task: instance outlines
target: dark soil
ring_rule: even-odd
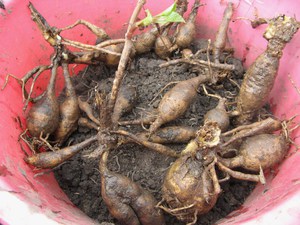
[[[111,222],[118,224],[116,220],[111,217],[101,197],[100,188],[100,175],[98,169],[98,158],[89,158],[88,156],[96,147],[96,143],[63,164],[55,173],[57,179],[60,185],[72,202],[90,217],[101,222]],[[201,71],[195,71],[186,65],[181,65],[160,69],[158,64],[165,62],[156,57],[153,53],[148,53],[133,60],[128,69],[124,80],[123,85],[133,85],[137,87],[138,95],[138,100],[132,112],[124,116],[121,120],[127,120],[139,118],[157,106],[162,96],[171,86],[167,88],[164,92],[157,97],[153,104],[149,106],[150,102],[165,85],[172,81],[184,80],[195,76],[199,73],[203,73],[208,72],[204,69]],[[162,198],[160,191],[163,179],[166,171],[170,165],[175,159],[164,156],[140,146],[136,144],[127,144],[122,146],[110,153],[110,159],[108,165],[109,169],[127,176],[152,193],[158,201]],[[221,186],[223,191],[218,200],[214,208],[208,213],[200,217],[197,224],[212,224],[232,211],[242,205],[245,199],[253,189],[255,184],[249,182],[232,180],[222,183]],[[74,79],[78,95],[85,96],[94,107],[93,100],[96,92],[109,92],[114,76],[115,69],[107,68],[103,65],[98,66],[89,66],[77,76]],[[199,91],[199,95],[186,114],[172,123],[166,125],[178,125],[182,124],[197,127],[202,124],[203,116],[206,112],[216,106],[217,100],[211,97],[205,96],[201,88]],[[233,63],[239,68],[236,72],[229,74],[218,84],[207,88],[210,93],[217,93],[228,98],[229,101],[233,101],[238,91],[237,87],[234,83],[240,83],[244,72],[240,61],[232,58],[228,58],[226,63]],[[68,142],[74,144],[83,141],[97,132],[83,127],[79,127],[77,131],[71,136]],[[183,224],[173,217],[165,214],[167,223],[176,225]],[[128,126],[125,128],[134,133],[142,130],[141,126]],[[171,145],[172,148],[180,150],[185,145]]]

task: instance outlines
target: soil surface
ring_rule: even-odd
[[[93,144],[66,162],[54,172],[60,185],[72,202],[90,217],[100,222],[119,223],[111,217],[101,197],[100,188],[100,175],[98,169],[99,158],[92,158],[88,156],[96,148],[97,144]],[[120,120],[129,120],[139,118],[150,112],[152,108],[157,107],[164,93],[174,85],[167,88],[153,100],[153,99],[168,82],[184,80],[196,76],[200,73],[207,73],[208,69],[196,70],[186,65],[171,66],[167,68],[159,68],[160,64],[165,61],[158,59],[152,52],[135,58],[131,62],[122,85],[134,85],[137,89],[138,99],[133,111],[123,116]],[[136,144],[126,144],[110,153],[108,166],[110,170],[127,176],[153,194],[157,200],[161,200],[161,187],[166,171],[175,159],[161,155]],[[221,184],[222,192],[214,208],[207,214],[199,217],[197,224],[212,224],[225,216],[242,205],[244,201],[254,188],[255,184],[248,182],[231,179]],[[96,66],[89,66],[73,79],[78,95],[83,96],[97,110],[93,101],[96,92],[109,92],[113,81],[115,69],[102,65]],[[164,125],[185,125],[198,127],[202,124],[203,116],[206,112],[216,106],[218,100],[205,95],[200,87],[198,96],[185,115],[171,123]],[[225,61],[230,64],[235,64],[238,69],[232,73],[217,71],[227,77],[218,84],[206,87],[209,93],[216,93],[225,97],[230,101],[234,101],[234,98],[238,92],[237,84],[241,82],[244,71],[240,61],[229,57]],[[84,127],[79,127],[77,131],[71,136],[67,142],[72,144],[79,143],[97,132]],[[175,217],[165,214],[167,224],[179,225],[184,223],[178,221]],[[124,128],[134,133],[144,129],[139,125],[132,125]],[[174,149],[180,150],[184,148],[184,145],[168,145]],[[202,58],[206,61],[206,54]],[[195,48],[200,48],[198,43]]]

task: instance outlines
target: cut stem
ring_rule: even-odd
[[[129,60],[131,52],[134,47],[132,41],[131,42],[132,35],[135,29],[136,29],[135,24],[137,17],[143,6],[146,2],[146,0],[138,0],[137,4],[134,10],[130,19],[126,34],[125,35],[125,43],[124,48],[122,52],[119,64],[117,70],[115,74],[115,79],[114,79],[110,97],[107,108],[107,119],[111,120],[111,118],[110,118],[113,113],[114,108],[115,104],[121,84],[122,81],[124,76],[124,72],[126,68],[126,66]],[[112,124],[112,128],[113,127],[117,124]]]

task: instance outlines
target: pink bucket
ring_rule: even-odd
[[[0,155],[0,224],[20,224],[98,224],[74,206],[59,187],[53,175],[34,177],[35,172],[23,161],[24,154],[18,142],[18,137],[22,130],[18,121],[24,124],[25,115],[22,110],[23,105],[21,89],[15,80],[10,80],[5,90],[0,93],[0,140],[2,141]],[[233,212],[217,224],[289,224],[293,225],[300,224],[300,155],[294,145],[282,164],[271,173],[267,174],[267,185],[258,185],[241,208]],[[44,40],[36,25],[31,19],[27,1],[15,0],[3,0],[7,10],[0,9],[0,41],[1,45],[0,56],[0,85],[4,83],[5,76],[9,73],[21,77],[27,72],[36,66],[42,64],[48,64],[52,49]],[[73,23],[78,19],[85,19],[103,28],[113,37],[123,37],[130,16],[136,1],[113,0],[109,1],[97,0],[74,1],[68,0],[39,1],[33,0],[35,6],[52,26],[64,27]],[[300,1],[266,0],[241,0],[234,2],[236,9],[233,17],[235,21],[230,23],[229,36],[230,46],[235,49],[235,56],[242,59],[246,68],[265,49],[267,42],[263,39],[264,25],[256,29],[252,29],[249,21],[238,19],[239,17],[254,18],[255,12],[260,17],[270,18],[280,14],[284,14],[300,18]],[[271,109],[276,116],[282,119],[287,119],[300,112],[300,64],[298,60],[300,53],[300,31],[286,47],[282,56],[278,77],[270,97]],[[200,8],[197,20],[197,30],[199,38],[209,38],[213,40],[227,1],[207,0],[202,0],[206,5]],[[95,42],[95,36],[81,25],[65,34],[75,40],[91,44]],[[160,1],[149,0],[144,8],[149,8],[154,14],[159,12],[171,4],[172,0]],[[44,76],[38,80],[37,89],[44,90],[49,78]],[[300,145],[299,130],[292,134],[296,144]],[[76,66],[75,72],[81,70],[83,66]],[[62,88],[63,82],[60,76],[59,81]]]

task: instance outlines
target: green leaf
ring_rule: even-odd
[[[141,20],[136,23],[136,26],[140,27],[144,27],[149,25],[152,24],[158,24],[163,25],[169,22],[175,22],[179,23],[181,22],[185,22],[185,21],[181,15],[176,12],[177,5],[175,4],[177,3],[173,3],[173,4],[161,13],[153,17],[148,9],[146,10],[145,11],[147,15],[146,18],[145,18]]]
[[[153,20],[153,22],[158,24],[162,25],[169,22],[178,23],[185,22],[185,21],[182,17],[181,15],[176,12],[173,12],[171,13],[167,16],[154,17]]]
[[[145,27],[153,23],[153,18],[149,10],[147,10],[149,9],[145,10],[147,16],[143,19],[137,22],[136,25],[136,26],[141,27]]]

